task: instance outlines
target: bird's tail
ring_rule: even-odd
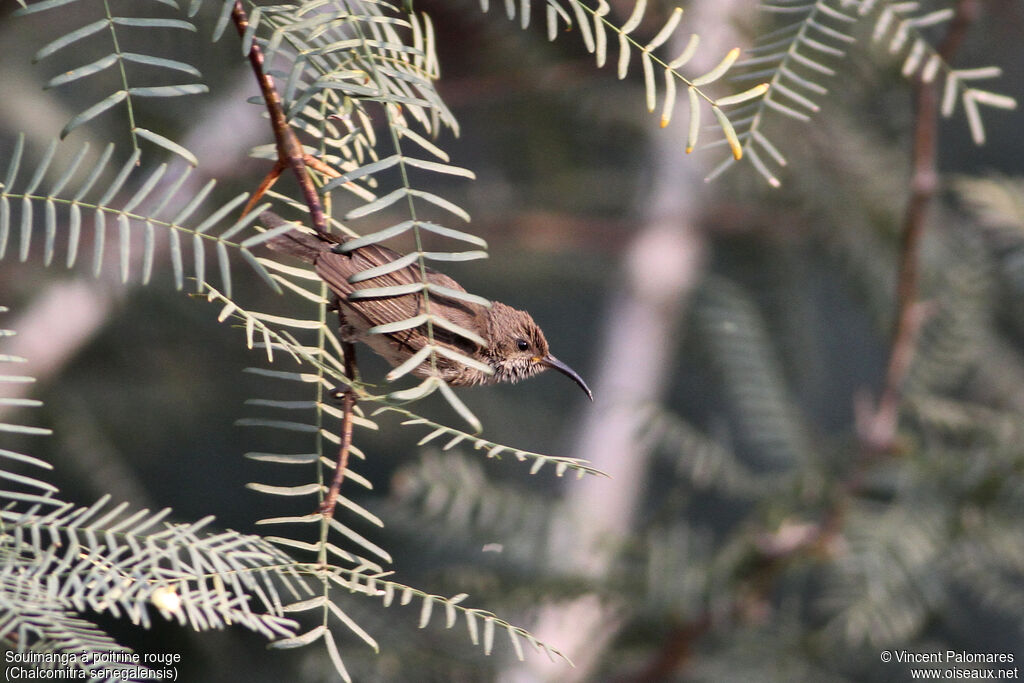
[[[266,242],[267,247],[272,250],[294,256],[308,263],[314,263],[318,253],[330,247],[331,243],[318,237],[317,235],[306,232],[302,232],[296,229],[277,235]],[[265,211],[259,216],[262,223],[267,229],[273,229],[288,224],[284,219],[270,211]]]

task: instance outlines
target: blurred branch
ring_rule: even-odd
[[[861,440],[869,453],[884,453],[892,450],[895,441],[899,412],[905,381],[912,362],[920,330],[926,315],[926,307],[918,299],[920,243],[925,229],[929,208],[938,186],[937,147],[940,84],[933,80],[926,82],[919,79],[915,85],[915,112],[912,157],[912,174],[909,185],[910,195],[904,215],[896,300],[897,310],[891,349],[882,392],[873,415],[865,407],[858,411],[857,422]],[[970,26],[976,18],[980,7],[978,0],[958,0],[948,31],[938,49],[940,56],[949,64],[963,41]]]
[[[692,654],[693,644],[705,634],[712,626],[711,613],[705,612],[695,619],[687,623],[673,627],[664,639],[661,647],[647,664],[644,669],[628,676],[628,680],[636,683],[664,681],[671,678],[676,670],[685,663]]]

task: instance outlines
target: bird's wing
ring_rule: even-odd
[[[364,319],[368,327],[406,320],[424,312],[424,296],[420,293],[349,300],[351,292],[363,289],[405,285],[422,282],[420,268],[415,264],[353,284],[348,281],[352,275],[395,260],[400,255],[390,249],[377,245],[367,245],[344,255],[328,250],[321,251],[316,260],[316,271],[346,306]],[[430,293],[429,298],[432,312],[462,327],[476,331],[483,336],[486,329],[486,307],[435,293]],[[433,332],[435,340],[471,352],[475,346],[472,342],[435,325]],[[463,292],[464,288],[451,278],[431,268],[426,268],[426,280],[432,284]],[[401,332],[393,335],[396,340],[406,344],[410,336]]]
[[[267,240],[266,245],[269,249],[294,256],[308,263],[314,263],[319,253],[330,248],[342,239],[332,234],[315,234],[292,228]],[[261,221],[268,230],[275,229],[288,225],[292,226],[296,224],[287,221],[270,211],[265,211],[260,214]]]

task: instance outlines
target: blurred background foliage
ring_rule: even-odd
[[[478,180],[444,189],[473,215],[472,230],[489,241],[491,259],[448,268],[469,290],[532,311],[559,357],[596,382],[593,406],[558,376],[461,392],[496,442],[583,458],[586,425],[627,413],[628,444],[609,480],[565,481],[473,454],[416,449],[418,434],[393,427],[358,437],[374,492],[349,492],[387,521],[386,529],[359,529],[392,552],[399,580],[442,594],[470,592],[474,604],[538,629],[556,647],[586,627],[600,634],[583,641],[575,669],[513,664],[508,647],[486,659],[460,633],[416,628],[416,613],[353,597],[349,612],[384,645],[378,656],[353,638],[340,645],[356,680],[907,680],[906,665],[879,662],[880,650],[1006,652],[1024,659],[1024,353],[1024,187],[1019,113],[997,112],[986,117],[989,145],[974,147],[961,115],[940,125],[941,191],[932,204],[922,251],[921,294],[928,309],[910,375],[895,448],[878,454],[863,446],[855,421],[857,401],[878,397],[889,349],[901,218],[908,195],[911,95],[897,68],[864,39],[841,61],[813,123],[776,122],[790,163],[772,190],[748,167],[737,167],[709,186],[698,182],[722,150],[685,159],[697,169],[679,195],[701,200],[661,220],[687,231],[700,256],[675,308],[666,307],[665,357],[651,392],[639,396],[602,378],[645,361],[613,343],[629,320],[606,320],[628,285],[630,245],[649,216],[651,188],[664,181],[654,160],[674,143],[644,110],[639,70],[623,82],[598,69],[575,40],[547,41],[541,24],[525,31],[469,2],[415,1],[435,19],[442,70],[439,91],[461,122],[461,137],[441,140],[456,164],[474,169]],[[120,287],[102,278],[92,284],[110,297],[99,326],[48,371],[35,391],[56,434],[31,451],[56,465],[53,480],[69,500],[89,501],[108,491],[141,506],[172,506],[182,519],[215,514],[220,525],[248,532],[279,503],[244,488],[269,471],[241,454],[268,450],[268,433],[234,426],[264,382],[243,369],[259,362],[239,330],[216,322],[214,307],[171,291],[166,266],[149,287]],[[182,140],[195,131],[201,171],[217,177],[222,199],[254,186],[266,164],[245,158],[247,148],[269,138],[256,106],[239,104],[256,91],[233,38],[211,43],[208,34],[174,36],[164,52],[200,65],[213,94],[188,101],[140,101],[140,118]],[[80,21],[69,13],[14,19],[11,0],[0,6],[2,159],[20,130],[34,155],[93,94],[39,88],[61,66],[28,62],[40,35]],[[103,617],[103,626],[138,651],[177,651],[183,654],[182,680],[330,680],[334,672],[320,649],[267,653],[262,638],[238,631],[196,636],[163,622],[145,634]],[[1018,2],[987,2],[954,63],[1002,66],[1001,93],[1024,96],[1024,11]],[[23,313],[59,282],[87,275],[6,259],[0,272],[3,303]],[[625,495],[628,515],[609,531],[600,527],[601,512],[572,502],[573,488],[595,489],[593,500]],[[124,127],[108,115],[71,134],[70,141],[123,139]],[[734,18],[747,42],[771,28],[771,20],[747,2]],[[235,287],[267,292],[254,276],[238,268]],[[364,353],[364,375],[381,376],[384,367]],[[217,8],[211,3],[196,22],[209,27]]]

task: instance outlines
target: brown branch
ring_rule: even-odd
[[[673,626],[665,637],[663,646],[652,660],[641,670],[629,673],[617,679],[617,683],[621,682],[644,683],[670,680],[678,669],[690,661],[694,653],[694,645],[712,628],[711,612],[705,611],[690,622]]]
[[[274,132],[279,161],[293,171],[299,184],[315,230],[322,234],[328,232],[325,214],[317,192],[307,172],[306,156],[301,145],[287,120],[282,103],[271,76],[265,72],[263,53],[257,42],[253,39],[248,56],[269,114],[272,128]],[[240,36],[244,36],[249,25],[248,18],[240,0],[236,0],[232,12],[232,18]]]
[[[356,400],[354,388],[350,385],[341,395],[343,403],[343,413],[338,456],[331,485],[319,508],[320,512],[326,521],[332,519],[335,509],[337,500],[347,467],[351,447],[353,426],[352,421]],[[350,383],[355,381],[356,374],[355,348],[352,342],[342,340],[342,347],[346,374]],[[346,325],[339,308],[339,320],[341,329],[345,329]]]
[[[939,108],[939,87],[935,81],[925,82],[919,80],[915,86],[915,114],[909,201],[904,214],[896,300],[897,306],[891,349],[882,392],[874,413],[860,421],[861,439],[870,453],[890,452],[894,445],[899,411],[906,379],[910,368],[924,316],[924,308],[918,300],[919,264],[920,246],[931,203],[938,186],[937,158],[937,143]],[[958,0],[948,31],[936,52],[948,63],[961,45],[968,29],[978,15],[979,0]]]
[[[264,179],[251,196],[242,211],[242,216],[246,215],[255,208],[259,201],[263,196],[273,185],[287,167],[287,164],[280,159],[278,159],[272,168],[267,174]]]
[[[352,417],[356,401],[354,392],[351,388],[342,393],[343,407],[343,418],[341,432],[341,442],[338,456],[331,485],[318,511],[328,520],[333,517],[337,500],[347,467],[352,440]]]

